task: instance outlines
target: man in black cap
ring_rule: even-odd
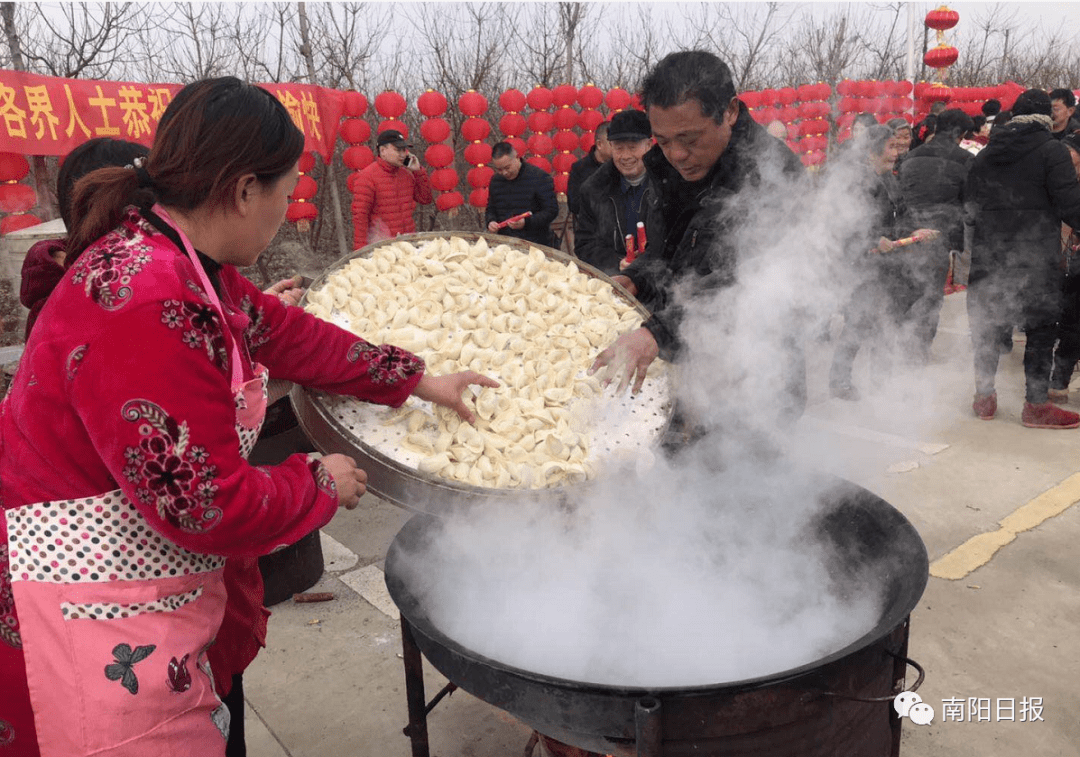
[[[974,226],[967,303],[973,347],[976,392],[972,407],[979,419],[991,420],[998,409],[995,382],[1001,344],[1009,342],[1015,324],[1026,332],[1024,367],[1026,387],[1021,423],[1030,428],[1075,428],[1080,426],[1080,415],[1054,405],[1048,395],[1064,277],[1061,249],[1061,222],[1075,228],[1080,224],[1080,188],[1067,147],[1052,137],[1051,97],[1043,90],[1029,89],[1016,99],[1009,122],[992,132],[988,144],[973,160],[964,189],[965,212]]]
[[[489,187],[489,197],[485,215],[486,228],[490,232],[524,239],[540,245],[554,246],[555,241],[551,226],[559,211],[552,177],[541,169],[520,159],[511,143],[499,142],[492,149],[492,167],[495,172]],[[504,226],[499,225],[504,221],[509,222]]]
[[[410,147],[399,130],[388,129],[379,133],[376,142],[377,158],[360,172],[355,180],[352,207],[354,227],[354,248],[359,249],[372,242],[414,232],[416,227],[413,215],[417,204],[431,204],[433,199],[428,177],[418,158],[409,152]]]
[[[647,116],[639,110],[623,110],[611,119],[608,137],[611,148],[611,160],[600,167],[581,187],[576,227],[574,251],[577,257],[610,275],[620,274],[620,264],[627,256],[631,259],[644,251],[644,234],[639,235],[638,224],[643,224],[643,231],[648,229],[648,197],[652,190],[643,159],[652,145],[650,124]]]
[[[641,96],[656,144],[643,158],[655,190],[654,206],[648,210],[647,250],[615,280],[627,287],[652,313],[640,329],[624,334],[598,357],[591,370],[614,364],[619,382],[639,391],[647,368],[657,356],[673,360],[684,347],[680,329],[687,302],[735,283],[740,252],[735,241],[748,216],[738,209],[740,192],[751,191],[763,198],[793,196],[793,180],[805,173],[797,156],[752,119],[746,107],[736,97],[730,68],[716,56],[706,51],[683,51],[670,54],[656,65],[643,82]],[[781,370],[785,396],[767,398],[776,405],[777,415],[788,420],[800,415],[805,402],[805,367],[800,346],[785,337]]]

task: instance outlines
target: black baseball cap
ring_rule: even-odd
[[[412,145],[407,144],[405,139],[400,131],[393,129],[388,129],[378,134],[376,145],[378,147],[388,144],[393,144],[400,147],[411,147]]]
[[[652,138],[650,121],[644,112],[634,109],[628,109],[616,113],[611,119],[607,137],[608,141],[631,140],[640,140]]]

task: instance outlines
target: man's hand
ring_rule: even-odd
[[[654,336],[648,329],[642,327],[619,337],[615,343],[600,353],[588,371],[588,375],[592,375],[602,368],[606,368],[600,383],[606,387],[615,378],[619,379],[615,394],[621,394],[632,382],[631,393],[636,395],[642,387],[648,367],[658,355],[659,349]]]
[[[425,373],[412,394],[420,399],[452,409],[466,422],[474,423],[475,415],[465,402],[462,395],[470,385],[497,388],[501,385],[496,380],[472,371],[466,371],[457,373],[435,376]]]
[[[264,293],[276,297],[287,305],[298,305],[303,295],[305,290],[299,286],[303,278],[298,274],[291,278],[280,281],[263,291]]]
[[[362,469],[358,468],[354,459],[342,454],[329,454],[322,457],[320,461],[333,478],[338,496],[339,506],[351,511],[357,506],[360,498],[366,491],[367,473]]]
[[[508,227],[515,230],[519,230],[525,227],[525,219],[519,219],[519,220],[508,222]]]
[[[498,222],[492,221],[487,224],[487,230],[492,233],[499,233],[500,229]]]
[[[407,169],[414,172],[419,172],[421,169],[421,165],[420,160],[415,156],[410,153],[406,155],[404,164]]]
[[[638,292],[637,287],[629,277],[624,275],[616,275],[611,277],[613,282],[623,287],[632,296],[636,296]]]

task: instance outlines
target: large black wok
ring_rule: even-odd
[[[841,586],[877,589],[883,610],[874,628],[835,653],[800,667],[752,679],[685,688],[624,688],[565,680],[511,667],[465,648],[436,629],[409,587],[403,554],[421,549],[428,539],[437,537],[440,519],[418,514],[403,527],[391,546],[385,562],[386,584],[402,615],[404,636],[412,639],[434,667],[455,684],[479,698],[510,713],[542,733],[581,748],[613,755],[757,755],[764,757],[880,757],[899,754],[899,723],[890,700],[903,689],[909,614],[921,596],[928,578],[928,557],[923,542],[909,521],[888,503],[859,486],[837,480],[820,495],[823,507],[812,528],[824,539],[830,554],[830,571]]]

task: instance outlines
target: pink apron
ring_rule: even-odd
[[[221,623],[227,598],[223,580],[224,557],[187,552],[156,533],[119,488],[96,496],[32,504],[6,511],[12,590],[19,618],[30,694],[42,757],[101,755],[113,757],[223,756],[229,729],[229,713],[215,693],[207,652]],[[255,378],[244,383],[239,348],[232,338],[231,375],[241,456],[248,457],[265,417],[268,375],[265,367],[255,364]],[[159,205],[154,210],[177,231],[208,295],[226,325],[229,321],[190,243]],[[150,427],[152,417],[129,418]]]

